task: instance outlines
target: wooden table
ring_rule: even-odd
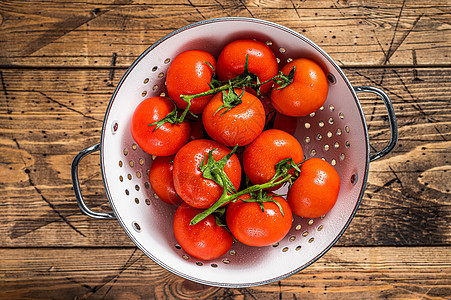
[[[436,0],[357,1],[337,0],[301,1],[250,1],[192,0],[138,1],[126,0],[104,1],[25,1],[1,0],[0,5],[0,176],[0,299],[29,298],[83,299],[88,298],[132,299],[145,298],[222,299],[379,298],[442,299],[451,297],[451,208],[450,203],[451,175],[451,98],[451,2]],[[341,66],[353,85],[370,85],[382,88],[392,98],[399,126],[399,142],[393,152],[371,164],[367,189],[355,219],[337,244],[316,263],[299,273],[281,281],[252,288],[230,289],[205,286],[185,280],[163,269],[142,253],[131,241],[117,222],[92,219],[82,214],[76,204],[71,184],[70,165],[73,158],[81,149],[99,142],[103,119],[110,97],[122,75],[137,56],[161,37],[182,26],[205,19],[225,16],[238,16],[260,18],[286,26],[308,37],[325,50]],[[99,210],[109,210],[101,177],[98,155],[85,158],[79,168],[82,190],[89,205]],[[361,100],[367,121],[373,152],[382,149],[389,139],[389,128],[384,105],[374,96],[362,96]]]

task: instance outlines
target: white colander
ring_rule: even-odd
[[[199,22],[174,31],[151,46],[132,64],[119,83],[110,101],[105,115],[100,143],[83,150],[74,159],[72,165],[72,179],[76,198],[82,212],[94,218],[117,219],[134,243],[147,255],[162,267],[182,277],[207,285],[227,287],[244,287],[260,285],[282,279],[303,269],[318,259],[338,240],[352,220],[364,193],[370,161],[383,156],[392,150],[397,141],[397,125],[392,105],[385,92],[373,87],[352,87],[342,71],[332,59],[316,45],[295,31],[273,23],[256,19],[242,18],[219,18]],[[169,64],[179,53],[191,49],[205,50],[217,57],[220,51],[227,43],[240,38],[255,39],[267,43],[276,55],[281,67],[292,59],[300,57],[310,58],[319,63],[327,75],[329,82],[328,97],[323,107],[309,116],[298,118],[295,136],[301,143],[307,157],[320,157],[334,165],[340,176],[342,184],[336,206],[323,218],[311,219],[294,218],[293,226],[285,238],[275,245],[261,248],[246,246],[236,242],[228,253],[213,261],[203,261],[190,257],[177,244],[172,231],[172,220],[175,208],[156,198],[149,183],[148,173],[153,158],[140,149],[134,142],[129,128],[132,114],[137,105],[145,98],[166,93],[165,78]],[[78,178],[78,164],[84,156],[100,150],[102,176],[106,191],[113,213],[94,212],[86,206],[81,193]],[[377,94],[386,104],[391,130],[391,138],[386,148],[370,156],[367,128],[362,110],[355,92],[369,92]]]

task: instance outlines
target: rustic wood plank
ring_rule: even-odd
[[[387,3],[383,1],[297,1],[215,1],[211,0],[189,1],[174,0],[136,3],[131,1],[123,0],[111,2],[91,1],[81,4],[76,1],[35,1],[33,6],[24,1],[1,1],[0,6],[0,65],[20,66],[128,66],[149,46],[173,30],[197,21],[218,17],[235,16],[259,18],[278,23],[301,33],[319,45],[342,66],[383,65],[450,65],[451,33],[449,19],[451,9],[447,1],[406,1],[398,0]]]
[[[2,264],[0,264],[0,298],[9,299],[63,298],[68,299],[150,299],[276,299],[322,298],[333,299],[356,298],[373,299],[386,298],[409,299],[447,299],[451,291],[451,252],[449,247],[410,247],[404,248],[380,247],[376,248],[334,247],[326,255],[303,271],[281,281],[258,287],[232,289],[204,286],[176,276],[157,265],[136,248],[120,249],[101,248],[97,249],[1,249]]]
[[[110,70],[80,69],[0,69],[2,86],[0,94],[0,218],[7,221],[0,229],[0,247],[53,246],[133,246],[117,221],[94,220],[81,214],[75,202],[70,179],[70,163],[77,152],[99,141],[103,117],[111,94],[124,70],[116,69],[110,82]],[[451,71],[446,68],[412,68],[368,69],[351,68],[344,70],[353,84],[379,86],[389,94],[396,110],[400,133],[399,144],[390,155],[371,164],[367,189],[361,205],[353,222],[339,242],[339,245],[449,245],[451,238],[449,227],[451,213],[449,173],[450,149],[450,104],[448,96],[451,90]],[[101,178],[98,155],[93,154],[83,160],[79,170],[83,193],[89,205],[98,210],[109,210]],[[361,95],[361,101],[368,122],[371,144],[374,149],[382,149],[387,142],[389,133],[385,109],[380,100],[370,95]]]

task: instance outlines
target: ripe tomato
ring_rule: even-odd
[[[227,146],[233,147],[236,145],[243,146],[248,144],[254,140],[263,130],[265,123],[265,113],[264,108],[260,100],[256,97],[245,90],[241,98],[242,103],[234,107],[227,111],[228,107],[218,110],[223,104],[223,93],[217,93],[210,101],[205,108],[202,117],[203,124],[206,131],[213,139]],[[241,95],[243,90],[235,89],[236,95]]]
[[[322,216],[331,210],[335,204],[340,190],[340,179],[338,174],[334,167],[324,160],[317,158],[310,158],[302,164],[300,175],[290,188],[287,199],[292,209],[294,214],[306,218],[316,218]]]
[[[174,103],[170,99],[161,97],[151,97],[142,101],[136,108],[132,116],[131,123],[131,133],[134,140],[142,150],[152,155],[161,156],[167,156],[175,154],[183,145],[187,143],[190,135],[191,127],[188,121],[175,124],[165,123],[156,129],[157,125],[149,125],[161,120],[169,113],[173,111],[175,107]]]
[[[291,134],[292,136],[295,133],[297,125],[297,118],[284,115],[278,112],[275,115],[273,127],[276,129],[279,129]]]
[[[281,240],[290,230],[292,223],[292,212],[290,207],[283,197],[272,194],[267,196],[274,195],[273,199],[279,203],[283,211],[283,215],[278,206],[272,202],[263,202],[264,209],[263,213],[259,203],[253,202],[246,202],[239,200],[230,203],[227,208],[226,215],[226,223],[233,236],[242,243],[247,245],[261,247],[271,245]],[[250,194],[245,194],[237,199],[250,199]]]
[[[173,177],[175,189],[178,194],[185,202],[194,207],[204,209],[209,207],[220,198],[223,191],[222,187],[212,180],[204,178],[200,168],[201,163],[211,150],[216,149],[212,152],[214,160],[218,161],[231,152],[230,149],[219,143],[214,141],[203,139],[198,139],[188,143],[177,152],[174,161]],[[237,157],[234,153],[224,166],[224,171],[227,176],[235,188],[238,189],[241,181],[241,166]]]
[[[271,94],[272,104],[276,110],[285,115],[294,117],[305,116],[317,110],[325,103],[328,92],[328,83],[325,73],[317,63],[307,58],[300,58],[292,61],[283,67],[281,71],[287,75],[295,66],[295,72],[293,82],[284,88],[278,90],[276,85]]]
[[[234,41],[226,45],[221,52],[218,58],[217,65],[217,76],[222,81],[230,80],[240,75],[244,72],[247,54],[248,56],[248,68],[249,72],[257,75],[261,83],[262,82],[266,81],[277,75],[278,71],[278,64],[275,55],[267,45],[258,41],[246,39]],[[262,94],[268,92],[273,83],[269,82],[262,86],[260,90]]]
[[[187,102],[180,98],[180,95],[195,95],[210,90],[209,84],[212,78],[214,71],[207,63],[211,64],[212,67],[215,68],[216,62],[213,56],[209,52],[198,50],[188,50],[176,56],[168,68],[166,80],[167,89],[169,97],[174,101],[179,108],[184,109],[187,107]],[[192,99],[191,104],[190,111],[195,114],[200,114],[207,103],[214,95],[209,95]]]
[[[219,257],[226,253],[229,250],[233,243],[233,238],[229,232],[223,227],[216,224],[216,220],[214,216],[210,215],[195,225],[190,224],[191,219],[201,212],[202,210],[191,207],[187,203],[182,203],[177,209],[174,216],[173,225],[173,229],[175,237],[178,243],[189,255],[202,260],[211,260]]]
[[[246,147],[243,156],[243,167],[245,172],[253,184],[262,184],[270,181],[275,174],[276,170],[275,165],[282,160],[291,157],[296,164],[303,162],[303,151],[301,146],[297,139],[287,132],[277,129],[268,129],[270,130],[263,131],[262,134]],[[276,190],[279,186],[275,186],[269,190]]]
[[[174,155],[170,156],[159,156],[154,159],[149,171],[149,180],[153,190],[158,197],[163,201],[169,204],[174,205],[178,205],[182,200],[177,194],[174,187],[173,180],[173,163]]]

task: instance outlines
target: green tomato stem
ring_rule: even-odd
[[[234,81],[229,81],[218,87],[213,88],[201,93],[196,94],[192,95],[180,95],[181,99],[188,103],[187,107],[185,109],[181,115],[178,119],[179,124],[183,121],[191,106],[191,100],[200,97],[217,94],[219,92],[225,91],[231,89],[237,88],[241,88],[245,89],[242,87],[252,83],[252,78],[249,74],[240,80]]]
[[[198,214],[191,220],[190,224],[194,225],[201,221],[214,212],[220,207],[225,204],[243,195],[253,192],[276,186],[285,182],[292,178],[292,175],[289,174],[283,177],[284,173],[280,173],[275,175],[269,182],[263,184],[259,184],[251,186],[241,191],[231,195],[227,195],[227,191],[224,187],[221,197],[210,207],[204,211]]]
[[[187,113],[188,113],[191,106],[191,100],[193,99],[186,99],[181,97],[181,99],[185,101],[186,103],[187,101],[187,106],[183,112],[178,119],[178,122],[181,123],[183,122],[185,118]]]
[[[212,84],[210,89],[204,92],[192,95],[180,95],[180,98],[186,102],[187,102],[187,106],[180,116],[174,120],[167,118],[161,122],[160,126],[166,122],[170,122],[171,124],[178,123],[182,123],[189,112],[191,105],[191,100],[200,97],[217,94],[216,93],[236,88],[240,88],[244,90],[246,86],[250,87],[257,90],[257,95],[260,95],[260,87],[265,84],[274,81],[280,85],[279,89],[283,88],[292,83],[293,81],[295,69],[294,67],[288,75],[286,75],[281,72],[272,78],[267,80],[263,82],[259,82],[257,76],[249,72],[247,68],[247,56],[246,61],[246,65],[244,73],[238,76],[233,79],[226,82],[216,82],[223,85],[214,88]],[[258,80],[255,83],[255,77]]]

